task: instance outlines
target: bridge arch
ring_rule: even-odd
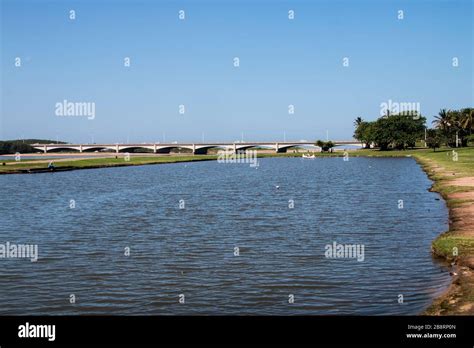
[[[254,148],[259,148],[270,149],[275,150],[275,147],[271,145],[267,145],[263,144],[261,145],[257,144],[239,145],[238,146],[237,143],[235,147],[236,151],[243,151]]]
[[[79,151],[77,148],[65,146],[60,146],[56,147],[48,147],[46,148],[46,152],[51,153],[58,152],[66,150],[70,151],[79,152]],[[35,147],[35,149],[39,150],[44,151],[44,148],[42,147]]]
[[[236,145],[236,149],[237,151],[250,149],[253,148],[259,148],[275,150],[277,152],[286,152],[288,148],[295,147],[293,146],[297,146],[300,144],[288,144],[282,145],[275,143],[275,145],[259,144],[240,145]]]
[[[144,152],[154,152],[154,148],[153,147],[145,146],[140,146],[136,145],[138,146],[133,146],[119,147],[119,152],[129,152],[135,150],[141,149],[144,150],[148,150],[146,151],[141,151]]]
[[[305,149],[311,148],[315,149],[319,149],[321,148],[316,145],[312,144],[307,144],[293,143],[295,144],[291,144],[279,145],[277,153],[278,152],[287,152],[288,149],[293,147],[297,147]]]
[[[157,153],[169,153],[174,149],[180,149],[191,150],[191,152],[192,154],[193,148],[188,146],[181,146],[177,145],[175,146],[169,146],[161,147],[157,147],[156,152]]]
[[[285,145],[278,145],[278,148],[274,149],[276,150],[276,152],[282,153],[286,153],[289,148],[294,147],[299,145],[297,144],[289,144]]]
[[[82,148],[82,152],[93,152],[102,150],[106,150],[115,151],[115,149],[114,148],[99,146],[93,146],[89,147],[87,146],[83,146]],[[76,148],[75,150],[77,150]]]
[[[201,146],[195,146],[194,153],[195,154],[207,154],[207,151],[211,149],[217,149],[226,150],[227,148],[223,146],[215,145],[208,145],[210,146],[205,146],[199,147]]]

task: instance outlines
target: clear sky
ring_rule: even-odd
[[[381,102],[419,102],[421,111],[430,122],[439,109],[473,106],[473,0],[354,0],[272,1],[268,0],[214,1],[201,0],[183,1],[75,1],[1,0],[1,49],[2,97],[0,139],[27,138],[46,138],[77,142],[121,142],[168,141],[221,141],[250,140],[307,140],[325,139],[327,129],[332,140],[351,139],[353,132],[353,120],[358,116],[371,121],[379,116]],[[56,116],[56,102],[95,102],[95,118]],[[295,19],[288,19],[288,10],[295,10]],[[179,20],[179,10],[185,10],[185,20]],[[130,57],[130,67],[124,67],[124,57]],[[240,58],[240,67],[234,67],[234,57]],[[287,112],[290,103],[295,109],[294,115]],[[185,114],[179,114],[179,105],[185,105]],[[76,19],[70,20],[70,10],[75,10]],[[459,66],[453,67],[453,57],[458,58]],[[349,66],[343,66],[344,57],[349,58]],[[17,56],[21,61],[21,67],[15,66]],[[399,19],[399,10],[403,11],[403,19]]]

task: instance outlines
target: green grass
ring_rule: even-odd
[[[149,164],[172,163],[209,160],[213,160],[217,158],[217,156],[207,155],[200,155],[198,156],[163,156],[145,157],[131,156],[129,161],[125,161],[124,157],[120,155],[117,159],[113,157],[74,160],[68,161],[53,161],[56,168],[67,167],[72,167],[76,169],[95,168],[122,166],[144,165]],[[47,168],[48,163],[23,163],[19,162],[18,164],[0,166],[0,173],[16,172],[23,169],[36,169]]]
[[[454,150],[457,154],[457,161],[454,160],[453,153],[453,149],[443,149],[433,152],[432,150],[428,151],[421,151],[415,154],[419,159],[432,161],[439,165],[443,167],[448,171],[454,171],[464,176],[474,176],[474,147],[470,147],[468,148],[459,148]]]
[[[474,238],[467,236],[461,236],[451,232],[448,232],[441,235],[433,241],[432,246],[436,254],[450,260],[454,259],[457,256],[461,257],[464,256],[469,256],[474,254]],[[454,248],[457,248],[457,255],[454,254]]]
[[[437,181],[433,186],[433,190],[440,193],[443,197],[446,200],[450,201],[449,195],[455,193],[459,193],[463,192],[474,191],[474,187],[468,186],[452,186],[442,181]]]
[[[464,205],[468,203],[474,203],[474,200],[468,199],[451,199],[448,201],[448,205],[451,209],[452,208],[458,207]]]

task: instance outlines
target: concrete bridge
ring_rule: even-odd
[[[66,150],[71,150],[81,152],[91,152],[105,150],[112,151],[117,153],[122,152],[127,152],[132,150],[136,152],[141,149],[146,149],[151,150],[155,153],[169,153],[173,149],[185,149],[192,150],[193,154],[206,154],[208,149],[219,148],[236,152],[245,150],[257,147],[267,149],[271,149],[278,153],[286,152],[288,148],[299,146],[315,146],[314,142],[240,142],[228,143],[224,142],[220,143],[158,143],[114,144],[32,144],[31,146],[46,153],[51,151]],[[334,145],[351,145],[360,146],[359,142],[353,140],[349,141],[334,141]]]

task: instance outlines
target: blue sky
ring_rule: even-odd
[[[2,75],[0,139],[27,138],[46,138],[77,142],[92,142],[192,141],[222,141],[247,140],[313,140],[326,137],[326,129],[333,140],[351,139],[353,132],[353,119],[358,116],[371,121],[379,116],[381,102],[420,102],[421,111],[430,121],[440,108],[473,107],[473,6],[471,0],[396,0],[233,1],[78,1],[2,0],[1,71]],[[65,99],[72,102],[95,102],[96,117],[58,117],[55,113],[55,104]],[[240,68],[233,67],[233,57],[240,57]],[[76,20],[69,20],[69,10],[76,10]],[[124,67],[124,57],[131,57],[131,67]],[[295,20],[288,20],[289,9],[295,10]],[[187,19],[179,21],[178,12],[183,9]],[[459,59],[459,67],[452,67],[453,56]],[[288,114],[289,104],[295,105],[295,114]],[[21,57],[21,67],[15,67],[15,57]],[[349,57],[349,67],[343,67],[343,57]],[[404,10],[404,19],[398,20],[398,10]],[[178,113],[180,103],[185,106],[185,114]]]

